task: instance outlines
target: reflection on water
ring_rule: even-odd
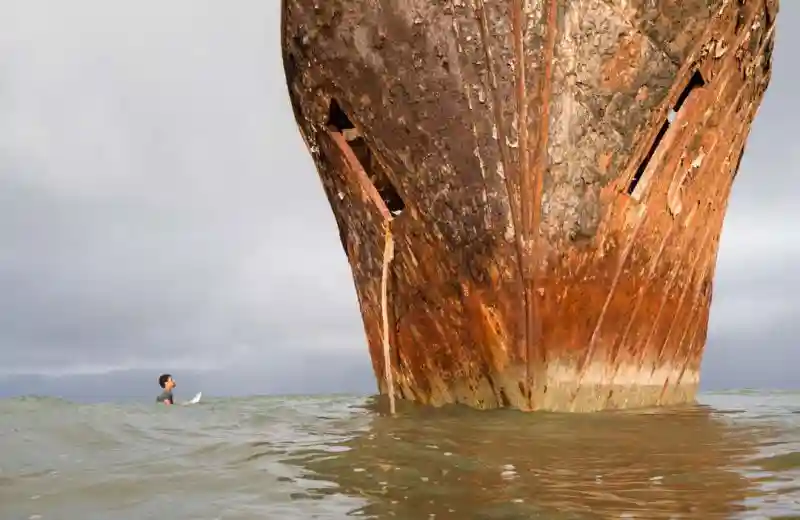
[[[337,492],[369,498],[369,503],[360,510],[360,514],[409,518],[466,518],[526,518],[545,512],[548,518],[606,517],[631,518],[724,517],[743,510],[752,483],[738,470],[756,453],[757,432],[753,427],[741,427],[714,416],[709,408],[700,406],[645,413],[606,413],[590,415],[528,414],[513,412],[477,412],[457,407],[436,412],[406,406],[397,417],[373,416],[368,431],[343,444],[350,450],[324,456],[309,454],[294,461],[315,472],[318,478],[338,483]]]
[[[432,410],[402,404],[396,417],[385,416],[374,401],[350,397],[259,398],[212,400],[195,407],[157,407],[150,405],[82,405],[49,399],[0,400],[0,519],[225,519],[341,519],[351,517],[410,519],[638,518],[643,519],[787,518],[800,513],[800,400],[796,394],[743,393],[703,395],[703,405],[647,412],[621,412],[586,415],[474,411],[460,407]]]

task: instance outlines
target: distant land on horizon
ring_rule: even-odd
[[[166,365],[162,371],[173,373],[178,383],[176,395],[188,399],[200,390],[205,396],[298,395],[348,394],[361,395],[373,395],[378,392],[368,353],[355,351],[330,351],[299,359],[283,360],[261,367],[246,367],[214,371],[173,369]],[[154,397],[160,392],[157,383],[158,370],[133,369],[97,374],[61,375],[57,376],[30,374],[0,375],[0,398],[29,395],[51,396],[80,401],[132,400]],[[743,366],[731,354],[719,349],[709,349],[706,353],[701,378],[701,391],[712,391],[746,389],[762,389],[781,390],[800,389],[794,370],[788,367],[777,378],[774,372],[774,362],[766,359]]]

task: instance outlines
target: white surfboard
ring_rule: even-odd
[[[184,403],[186,405],[196,404],[199,403],[202,397],[202,392],[198,392],[191,400]]]

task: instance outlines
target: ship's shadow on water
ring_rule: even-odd
[[[396,417],[387,416],[385,403],[373,397],[364,407],[369,411],[369,428],[341,444],[337,452],[297,454],[286,462],[303,467],[309,479],[319,479],[320,485],[309,490],[320,498],[336,493],[363,498],[366,504],[353,515],[382,518],[472,518],[476,519],[557,518],[728,518],[745,512],[753,484],[743,469],[756,457],[760,433],[753,425],[741,426],[727,419],[738,411],[717,411],[708,406],[694,405],[666,409],[584,414],[524,413],[509,410],[475,411],[459,406],[432,409],[401,402]]]

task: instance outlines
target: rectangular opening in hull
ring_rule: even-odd
[[[627,192],[629,195],[633,195],[639,185],[640,181],[646,170],[652,158],[655,154],[663,138],[670,126],[670,121],[668,120],[663,123],[653,143],[644,158],[641,162],[630,183]]]
[[[705,85],[705,82],[700,71],[695,71],[682,91],[677,100],[669,112],[647,153],[641,161],[628,186],[627,193],[635,199],[640,200],[653,174],[650,167],[653,160],[655,159],[659,160],[664,152],[662,145],[666,136],[672,125],[677,119],[683,106],[696,89]]]
[[[396,216],[402,213],[405,208],[405,203],[366,141],[335,99],[331,99],[327,126],[334,131],[338,132],[344,137],[344,141],[358,161],[366,176],[376,191],[389,214]]]

